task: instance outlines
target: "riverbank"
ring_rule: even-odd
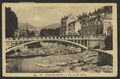
[[[42,57],[38,56],[40,57],[28,58],[22,58],[6,59],[8,60],[7,65],[7,72],[32,72],[47,73],[66,73],[75,72],[73,73],[78,72],[94,72],[98,73],[103,72],[109,73],[112,72],[112,66],[107,65],[105,66],[97,66],[97,64],[96,65],[94,61],[94,63],[91,63],[93,61],[89,61],[90,63],[85,63],[83,58],[83,54],[81,53],[77,54],[71,55],[73,54],[65,55],[59,55]],[[96,58],[97,57],[94,57],[93,62]],[[96,60],[96,64],[97,62]]]

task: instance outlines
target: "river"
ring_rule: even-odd
[[[98,60],[98,53],[94,51],[90,51],[86,50],[82,52],[79,51],[79,48],[69,46],[65,46],[56,44],[52,44],[48,43],[50,44],[43,44],[45,45],[39,48],[28,49],[24,52],[21,52],[20,55],[28,56],[29,55],[30,57],[23,57],[7,58],[6,60],[7,64],[6,67],[6,71],[11,73],[12,72],[26,72],[30,73],[34,72],[45,73],[51,73],[58,72],[56,73],[69,72],[67,73],[72,72],[112,72],[112,66],[107,65],[103,66],[97,66]],[[40,56],[40,54],[44,54],[44,56]],[[35,55],[37,56],[30,56],[30,55]]]

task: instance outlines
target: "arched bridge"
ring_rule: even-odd
[[[58,40],[59,41],[60,40],[67,41],[65,42],[69,41],[77,43],[86,47],[93,47],[98,44],[104,41],[104,38],[102,37],[87,37],[73,36],[42,36],[40,37],[26,38],[21,38],[13,40],[14,39],[8,39],[6,40],[7,46],[6,50],[7,49],[13,47],[17,45],[32,41],[41,40]]]
[[[100,37],[88,37],[90,38],[86,37],[83,38],[79,37],[70,37],[72,36],[68,37],[59,37],[56,36],[52,37],[42,37],[32,38],[28,38],[14,39],[16,40],[11,39],[7,39],[6,42],[7,46],[6,44],[7,48],[6,49],[6,53],[10,51],[15,49],[15,50],[20,48],[21,46],[21,50],[23,46],[23,49],[26,45],[34,43],[39,42],[42,44],[42,42],[49,41],[60,42],[74,45],[80,47],[82,49],[86,50],[91,47],[91,48],[97,45],[102,43],[103,41],[104,43],[104,38]],[[112,63],[113,57],[113,52],[111,51],[102,50],[98,49],[89,49],[92,51],[96,51],[97,54],[98,52],[98,56],[100,64],[105,64],[103,63],[107,62],[109,62],[107,63],[112,65],[113,61]],[[107,61],[106,59],[107,56]]]
[[[92,47],[98,44],[101,44],[104,40],[104,38],[100,37],[88,37],[90,38],[86,37],[72,36],[58,37],[60,36],[42,36],[44,37],[40,37],[28,38],[23,38],[12,40],[14,39],[7,39],[6,41],[7,45],[5,46],[7,46],[6,50],[7,52],[13,49],[18,48],[21,46],[22,46],[33,43],[38,42],[46,41],[50,41],[63,42],[75,45],[81,47],[81,48],[86,50],[87,49],[89,48],[87,47]],[[113,54],[111,53],[110,53],[107,51],[108,52],[104,51],[105,52],[109,54]],[[100,50],[94,50],[97,51],[102,51]]]
[[[43,41],[54,41],[54,42],[62,42],[63,43],[71,44],[81,48],[82,50],[85,50],[89,48],[81,44],[78,44],[78,43],[72,42],[72,41],[62,40],[62,39],[45,39],[43,40],[43,39],[38,39],[38,40],[29,40],[29,41],[27,40],[27,41],[24,41],[26,43],[19,44],[7,49],[6,52],[9,52],[9,51],[19,48],[20,47],[28,45],[28,44],[32,44],[32,43],[39,42],[42,44]],[[20,40],[16,40],[16,42],[19,42],[20,43],[21,41]],[[15,41],[14,42],[15,42]]]

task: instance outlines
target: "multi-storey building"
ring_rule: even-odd
[[[79,35],[78,30],[80,30],[80,24],[78,20],[75,16],[71,15],[70,15],[63,17],[61,20],[60,34],[61,36],[70,35],[78,35],[78,33]]]
[[[112,7],[110,6],[105,6],[102,8],[100,8],[94,12],[88,14],[84,14],[80,16],[77,18],[75,16],[71,15],[65,16],[62,18],[61,19],[60,35],[62,36],[67,35],[78,35],[78,34],[82,36],[88,36],[92,35],[90,36],[106,35],[108,32],[108,30],[107,29],[111,27],[112,27]],[[79,30],[79,34],[78,32]]]
[[[107,33],[107,29],[110,27],[112,27],[112,12],[106,13],[104,11],[98,14],[85,15],[81,16],[80,17],[79,21],[82,27],[81,26],[80,34],[84,36],[88,36],[93,35],[91,36],[98,35],[106,35]]]
[[[112,14],[106,14],[104,19],[103,22],[103,27],[104,25],[103,32],[104,34],[108,34],[108,30],[110,27],[111,29],[113,25],[112,24]]]
[[[86,35],[84,36],[91,35],[102,34],[103,32],[102,28],[103,28],[102,18],[100,16],[98,19],[98,16],[86,16],[86,18],[82,20],[80,20],[81,25],[82,25],[80,33],[82,34],[80,35]]]

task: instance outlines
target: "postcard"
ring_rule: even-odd
[[[2,74],[6,77],[113,77],[117,76],[117,48],[117,3],[3,3],[2,6],[2,59],[3,65],[2,63],[3,70]]]

